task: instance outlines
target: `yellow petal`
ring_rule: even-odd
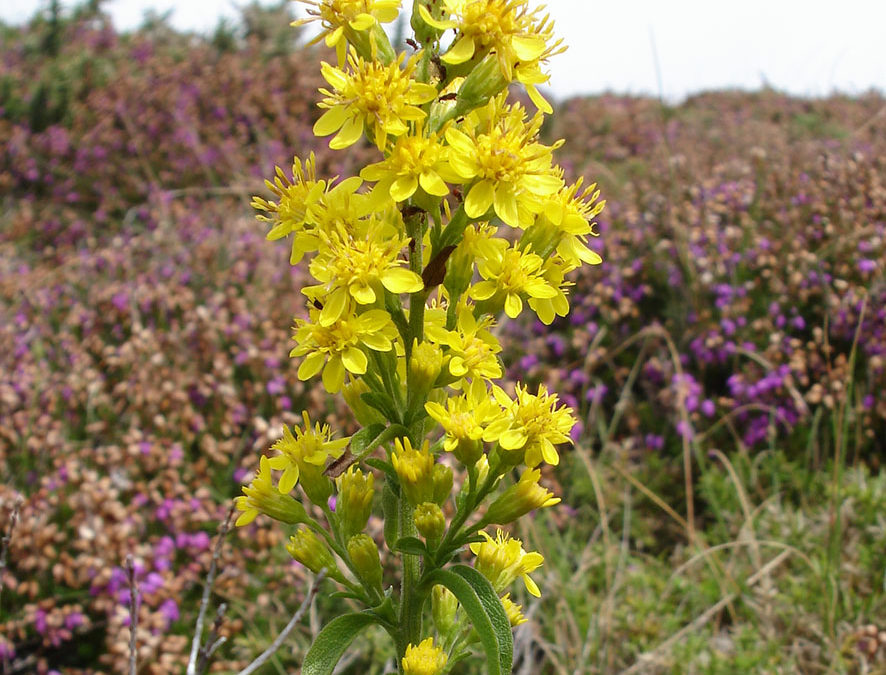
[[[453,44],[441,60],[446,63],[451,65],[455,65],[463,63],[471,59],[474,54],[475,48],[473,38],[469,36],[464,36]]]
[[[289,494],[296,484],[299,477],[299,469],[297,464],[290,464],[279,478],[278,489],[281,494]]]
[[[506,297],[504,305],[505,313],[512,319],[517,317],[522,311],[523,304],[521,299],[518,294],[509,293]]]
[[[337,393],[341,388],[344,382],[345,370],[340,356],[336,355],[330,359],[323,370],[322,379],[324,387],[328,393]]]
[[[367,358],[363,351],[353,346],[343,353],[342,360],[344,367],[350,372],[356,374],[364,374],[367,368],[368,362]]]
[[[325,62],[321,62],[321,74],[332,87],[338,90],[343,89],[347,84],[347,76],[342,70],[331,65]]]
[[[472,187],[465,200],[465,212],[471,218],[478,218],[487,212],[492,205],[494,197],[494,191],[493,184],[489,181],[484,179]]]
[[[330,326],[337,321],[344,313],[348,305],[348,293],[343,289],[337,289],[327,297],[324,306],[320,313],[318,321],[321,326],[326,327]]]
[[[523,575],[523,580],[526,586],[528,592],[535,597],[540,597],[540,591],[538,587],[532,579],[527,575]]]
[[[325,361],[325,355],[321,352],[311,352],[303,361],[299,367],[297,374],[299,380],[307,380],[316,375],[321,369]]]
[[[434,85],[417,82],[412,82],[405,97],[406,102],[413,105],[420,105],[433,100],[438,96],[438,90]],[[421,110],[423,118],[424,113]]]
[[[513,188],[509,185],[500,185],[494,189],[494,202],[495,212],[504,223],[513,227],[519,227],[520,222],[519,217],[516,197]]]
[[[543,37],[536,35],[517,35],[512,37],[511,41],[511,45],[520,62],[531,61],[539,58],[544,52],[546,45]]]
[[[430,195],[439,196],[445,196],[449,193],[449,189],[440,176],[434,171],[425,171],[420,176],[419,181],[422,189]]]
[[[482,301],[488,299],[494,295],[497,289],[496,283],[488,280],[478,282],[478,283],[470,288],[469,295],[472,299]]]
[[[412,174],[407,176],[401,176],[394,180],[391,185],[390,194],[391,198],[398,202],[404,201],[414,194],[418,185],[418,180]]]
[[[427,24],[436,29],[441,31],[456,27],[457,24],[453,21],[449,20],[437,20],[432,17],[424,5],[419,5],[419,13],[421,17]]]
[[[364,31],[372,27],[375,23],[375,18],[369,14],[363,13],[357,15],[354,19],[349,22],[350,27],[356,31]]]
[[[389,268],[382,273],[381,278],[382,283],[386,289],[395,294],[406,293],[413,293],[421,290],[424,286],[422,279],[418,274],[407,269],[401,268]]]
[[[513,450],[521,448],[525,445],[528,439],[524,432],[518,429],[512,429],[502,433],[499,442],[502,447],[507,450]]]
[[[320,137],[327,136],[337,131],[345,123],[347,116],[346,106],[336,105],[325,112],[317,121],[313,127],[313,131],[314,135]]]
[[[521,180],[521,185],[528,191],[536,195],[545,196],[556,193],[563,186],[563,181],[559,176],[552,174],[527,174]]]
[[[336,136],[330,141],[329,146],[332,149],[337,150],[346,148],[352,145],[360,139],[363,133],[364,125],[362,116],[355,116],[346,120],[342,127]]]
[[[366,284],[359,284],[355,283],[350,286],[349,289],[351,296],[360,304],[366,305],[374,303],[376,299],[376,294],[372,287]]]
[[[546,114],[553,114],[553,109],[551,105],[541,94],[533,84],[526,84],[525,86],[528,94],[531,100],[539,110]]]

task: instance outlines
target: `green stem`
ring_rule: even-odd
[[[401,583],[400,626],[401,634],[400,657],[404,656],[406,647],[410,644],[418,644],[421,638],[422,622],[422,616],[425,594],[421,592],[418,586],[421,574],[420,556],[403,553],[403,575]],[[400,521],[400,537],[414,536],[418,535],[413,518],[413,508],[404,495],[401,495],[399,515]]]

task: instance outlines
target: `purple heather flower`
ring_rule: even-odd
[[[646,447],[651,450],[658,451],[662,450],[664,446],[664,440],[662,436],[654,434],[647,434],[644,439]]]
[[[877,264],[875,260],[867,259],[861,259],[858,263],[858,268],[861,273],[870,273],[875,271],[877,267]]]
[[[710,418],[714,415],[716,411],[716,407],[713,401],[709,399],[707,399],[701,403],[701,411],[705,416]]]

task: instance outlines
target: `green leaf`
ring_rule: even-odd
[[[378,392],[368,392],[361,394],[361,399],[368,405],[376,409],[387,419],[393,421],[399,420],[400,416],[393,401],[389,395]]]
[[[513,656],[513,641],[510,624],[500,600],[488,580],[473,568],[463,565],[456,565],[450,568],[434,570],[425,577],[425,583],[443,585],[455,595],[468,616],[480,639],[487,657],[489,675],[503,675],[511,672]]]
[[[428,551],[424,543],[416,537],[410,537],[403,537],[397,540],[394,547],[394,550],[409,554],[424,556],[428,555]]]
[[[379,445],[374,440],[382,434],[386,427],[382,424],[373,424],[362,429],[351,437],[350,448],[353,455],[355,455],[358,462],[362,457],[367,449],[370,453]]]
[[[358,633],[371,624],[378,622],[378,618],[369,613],[350,613],[335,618],[322,629],[309,649],[302,666],[302,675],[331,675],[336,665]]]
[[[386,481],[382,491],[382,502],[384,521],[383,531],[386,544],[390,550],[394,550],[395,544],[399,537],[399,498],[391,489],[389,481]]]

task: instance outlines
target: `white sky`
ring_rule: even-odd
[[[556,97],[603,92],[661,94],[673,101],[700,90],[733,87],[755,89],[765,84],[800,95],[823,96],[836,90],[854,95],[873,87],[886,92],[886,2],[882,0],[750,0],[729,3],[722,0],[547,0],[557,32],[571,48],[550,62],[551,85]],[[174,7],[172,25],[193,30],[212,30],[220,16],[237,17],[236,5],[248,0],[112,0],[106,4],[118,28],[136,28],[148,7],[162,12]],[[21,21],[46,4],[45,0],[0,0],[0,20]]]

